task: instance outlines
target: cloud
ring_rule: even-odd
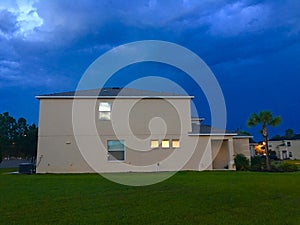
[[[283,110],[280,99],[285,101],[286,108],[293,108],[295,114],[299,114],[299,109],[293,105],[299,99],[296,99],[299,84],[300,46],[300,5],[298,0],[277,1],[269,0],[220,0],[216,1],[206,0],[138,0],[134,1],[112,0],[72,0],[0,0],[0,89],[3,94],[2,102],[7,98],[11,98],[10,102],[20,102],[18,98],[26,95],[30,100],[23,100],[24,109],[37,103],[33,95],[50,92],[55,92],[75,89],[78,81],[85,70],[97,57],[116,46],[130,42],[148,39],[154,39],[174,42],[188,48],[196,53],[211,67],[222,87],[228,104],[228,116],[233,125],[246,118],[249,113],[263,107],[277,110],[284,114],[290,110]],[[191,83],[181,79],[175,72],[171,71],[172,79],[183,83],[185,87],[190,88],[194,91]],[[268,87],[262,99],[259,83],[267,83]],[[115,82],[115,86],[127,83],[123,76]],[[150,69],[139,67],[143,75],[145,71],[151,73]],[[8,101],[6,106],[0,105],[6,111],[10,111]],[[296,117],[290,124],[299,124]],[[279,100],[277,106],[274,99]],[[166,72],[158,68],[161,73]],[[24,94],[20,94],[20,88]],[[201,101],[200,107],[204,105]]]
[[[242,2],[236,2],[226,6],[208,17],[208,21],[210,24],[210,33],[214,35],[221,35],[226,37],[229,36],[235,36],[240,34],[244,32],[249,33],[262,31],[270,20],[270,10],[268,6],[263,4],[251,5],[246,5]]]
[[[17,19],[15,15],[7,10],[1,10],[0,13],[0,36],[7,38],[10,38],[15,32],[18,28]]]
[[[175,1],[94,1],[90,0],[82,1],[50,0],[52,1],[1,1],[0,6],[1,11],[0,16],[4,22],[0,24],[0,31],[7,36],[0,36],[0,60],[19,61],[19,68],[11,68],[5,72],[25,76],[29,79],[35,79],[34,83],[29,81],[27,85],[38,85],[37,79],[42,84],[56,86],[57,77],[63,77],[73,84],[81,75],[89,64],[98,56],[115,46],[128,42],[146,39],[159,39],[173,42],[184,45],[197,53],[210,65],[231,65],[235,63],[242,65],[260,63],[262,58],[269,54],[279,51],[297,43],[299,39],[299,11],[296,6],[296,1],[277,2],[273,1],[252,1],[248,0],[234,1],[193,1],[189,0]],[[37,77],[49,77],[44,80]],[[17,81],[13,84],[19,85]],[[34,77],[31,73],[37,74]]]
[[[36,34],[36,28],[40,27],[43,23],[43,19],[39,17],[39,16],[34,5],[37,0],[31,0],[5,1],[5,0],[0,2],[0,18],[1,24],[0,29],[2,32],[2,36],[4,36],[8,39],[16,38],[20,38],[30,40],[36,40],[37,35]]]

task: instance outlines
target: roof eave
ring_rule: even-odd
[[[193,96],[52,96],[48,95],[50,96],[35,96],[36,99],[192,99],[195,97]]]
[[[238,135],[233,138],[239,139],[237,138],[239,138],[243,139],[241,138],[250,138],[248,139],[253,138],[253,136],[249,136],[245,135],[241,136],[243,135]]]
[[[238,134],[236,133],[189,133],[188,136],[235,136]]]

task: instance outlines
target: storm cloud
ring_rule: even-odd
[[[185,46],[196,53],[209,65],[219,81],[223,90],[228,109],[229,128],[245,128],[245,121],[251,112],[267,108],[283,116],[284,124],[290,127],[300,123],[296,116],[289,115],[286,109],[290,109],[292,115],[300,113],[298,88],[300,63],[300,4],[298,0],[278,1],[239,0],[223,1],[194,1],[190,0],[160,1],[151,0],[131,1],[110,1],[78,0],[72,1],[62,0],[40,1],[36,0],[18,1],[4,1],[0,1],[0,85],[2,96],[8,93],[12,101],[17,101],[18,94],[14,96],[15,90],[22,90],[27,97],[26,104],[37,105],[33,96],[38,94],[76,89],[77,83],[87,67],[100,55],[116,46],[134,41],[150,39],[169,41]],[[0,110],[5,111],[16,110],[3,100]],[[34,115],[31,119],[36,121],[37,111]],[[210,114],[204,110],[203,115]],[[32,115],[31,111],[24,114]]]

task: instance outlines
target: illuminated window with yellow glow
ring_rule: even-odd
[[[158,148],[159,146],[159,141],[157,140],[151,140],[151,149]]]
[[[177,139],[173,139],[172,142],[172,148],[180,148],[180,141]]]
[[[162,148],[170,148],[170,141],[168,140],[162,140]]]

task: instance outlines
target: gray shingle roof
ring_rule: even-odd
[[[208,125],[198,124],[196,124],[192,123],[192,132],[189,134],[208,134],[206,135],[213,134],[223,134],[232,135],[236,135],[236,133],[222,129],[214,128]]]
[[[145,97],[166,97],[170,96],[179,97],[191,97],[193,96],[182,95],[166,92],[159,92],[153,91],[143,90],[128,88],[103,88],[101,89],[83,90],[66,92],[47,94],[37,96],[37,98],[51,97],[55,98],[56,97],[75,97],[73,96],[82,97],[115,97],[119,96],[126,97],[126,96],[131,97],[135,96],[138,97],[138,96]]]

